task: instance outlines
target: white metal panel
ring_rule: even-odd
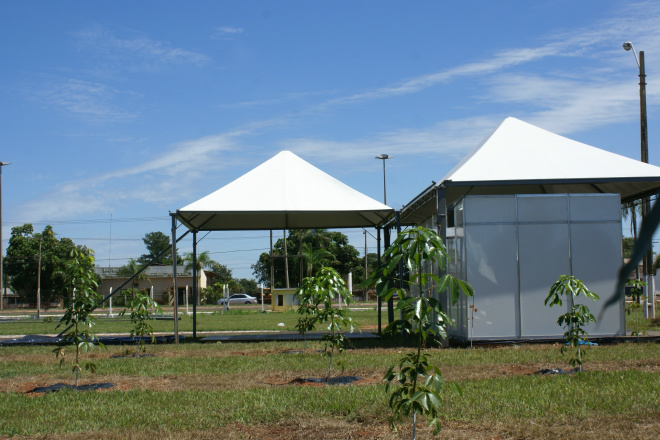
[[[465,221],[470,224],[481,223],[491,223],[516,222],[515,196],[471,196],[465,198],[464,202],[465,208]]]
[[[520,309],[521,331],[522,337],[543,337],[560,336],[564,333],[557,324],[557,317],[566,312],[566,308],[548,307],[544,305],[544,301],[547,297],[551,286],[561,275],[570,273],[569,259],[568,224],[529,224],[519,226],[520,290]]]
[[[570,213],[571,221],[620,221],[621,215],[621,203],[618,195],[604,194],[600,195],[569,195],[570,205]]]
[[[517,196],[518,222],[552,222],[561,221],[566,222],[568,219],[568,205],[565,195],[559,196]]]
[[[599,295],[600,299],[597,303],[585,298],[579,297],[577,303],[587,305],[594,316],[598,319],[602,311],[603,315],[596,324],[591,324],[585,328],[590,336],[624,334],[625,324],[623,297],[616,305],[603,310],[604,305],[616,289],[618,271],[622,264],[621,251],[621,226],[619,221],[611,223],[579,223],[571,225],[571,246],[573,275],[583,281],[589,289]],[[600,210],[596,209],[592,212],[596,213]]]
[[[516,239],[516,225],[488,224],[474,226],[470,225],[466,228],[467,280],[474,289],[475,293],[472,299],[468,299],[467,321],[468,325],[468,331],[473,338],[510,338],[516,335],[516,300],[517,296]],[[469,308],[470,303],[474,306],[476,312]]]

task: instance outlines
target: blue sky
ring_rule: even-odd
[[[388,205],[399,208],[444,174],[508,115],[573,139],[632,158],[639,158],[639,112],[638,71],[633,55],[621,48],[628,39],[646,55],[650,163],[660,165],[659,137],[660,79],[660,8],[659,2],[598,1],[417,1],[206,1],[20,2],[0,1],[0,98],[2,102],[0,161],[13,163],[2,172],[3,250],[14,226],[32,222],[39,231],[49,223],[58,234],[95,249],[98,265],[121,265],[145,251],[141,238],[149,231],[170,232],[170,213],[221,187],[283,150],[289,150],[366,195],[382,201],[382,163],[373,157],[383,152],[396,157],[387,162]],[[251,277],[250,266],[268,246],[268,231],[212,233],[198,245],[240,277]],[[361,252],[365,243],[362,230],[345,231]],[[190,241],[182,241],[179,252],[190,251]],[[376,250],[374,240],[368,239],[369,252]]]

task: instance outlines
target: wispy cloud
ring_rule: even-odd
[[[226,26],[220,26],[215,28],[211,38],[220,39],[230,39],[235,36],[244,33],[244,29],[236,27]]]
[[[135,118],[139,114],[124,110],[114,103],[122,93],[118,90],[101,83],[68,78],[51,78],[45,80],[38,86],[29,87],[24,90],[30,98],[48,106],[56,107],[69,113],[99,121],[116,120],[125,120]]]
[[[468,77],[483,77],[503,72],[512,67],[553,57],[602,57],[603,51],[602,44],[609,45],[616,42],[612,50],[621,50],[619,40],[624,41],[624,35],[627,39],[637,38],[649,46],[658,46],[660,35],[657,31],[657,22],[660,18],[660,6],[655,2],[626,5],[626,14],[615,19],[607,19],[587,27],[574,30],[570,32],[563,31],[553,35],[545,36],[538,46],[516,47],[500,50],[485,60],[457,66],[437,72],[423,75],[406,80],[400,83],[329,100],[319,105],[317,110],[339,105],[355,104],[420,92],[431,87]]]
[[[166,204],[187,196],[194,191],[194,184],[214,172],[232,167],[236,160],[242,160],[230,153],[238,148],[238,138],[248,132],[242,131],[235,131],[230,133],[181,142],[171,146],[156,158],[142,162],[135,166],[98,174],[90,178],[66,182],[43,196],[23,204],[15,209],[16,215],[34,221],[46,219],[54,220],[111,211],[117,207],[133,203]]]
[[[124,37],[117,36],[114,32],[100,26],[93,26],[75,33],[78,49],[91,53],[105,63],[111,63],[118,67],[136,70],[149,70],[168,65],[205,65],[211,60],[206,54],[172,46],[169,42],[157,41],[141,35],[132,35]]]
[[[499,116],[478,116],[462,119],[444,121],[422,129],[402,129],[376,134],[373,138],[352,140],[343,142],[309,138],[288,139],[279,144],[282,149],[290,150],[316,163],[336,162],[340,160],[352,168],[357,165],[351,163],[361,161],[367,156],[378,155],[385,151],[391,155],[412,157],[423,153],[432,160],[450,163],[457,161],[472,148],[491,130],[502,120]]]

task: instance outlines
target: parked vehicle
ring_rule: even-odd
[[[228,301],[229,305],[248,304],[257,304],[257,300],[255,297],[248,295],[244,293],[237,293],[229,296]],[[226,298],[222,298],[216,303],[220,305],[224,305],[226,301]]]

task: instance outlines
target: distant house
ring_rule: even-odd
[[[145,273],[149,280],[141,280],[136,282],[135,290],[145,289],[150,292],[153,290],[153,299],[161,304],[173,304],[173,298],[171,294],[173,283],[173,266],[150,266],[145,269]],[[110,292],[110,288],[114,293],[124,283],[130,278],[118,275],[119,267],[100,267],[96,266],[95,271],[102,279],[99,285],[99,293],[106,297]],[[193,278],[192,270],[186,269],[182,266],[177,266],[177,277],[178,303],[181,305],[188,303],[192,304],[193,298],[192,290]],[[199,284],[200,290],[213,284],[213,279],[217,277],[215,273],[203,270],[200,275]],[[125,285],[121,290],[131,290],[133,286],[133,281]],[[188,301],[186,301],[186,291],[188,294]]]
[[[19,296],[10,289],[6,287],[2,296],[2,300],[3,304],[2,305],[4,309],[12,309],[18,307],[18,302]]]

